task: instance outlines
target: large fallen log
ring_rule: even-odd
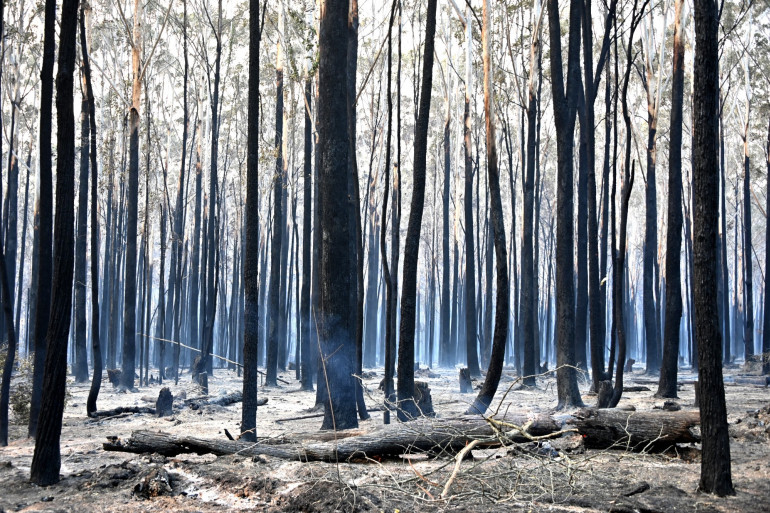
[[[523,442],[558,436],[566,432],[577,432],[583,436],[586,446],[599,448],[614,447],[631,450],[658,449],[677,443],[695,442],[699,439],[694,429],[699,425],[699,415],[697,411],[661,412],[634,412],[612,409],[584,409],[569,415],[552,415],[545,413],[511,413],[495,418],[468,416],[445,419],[418,419],[407,423],[391,424],[366,433],[347,436],[341,431],[337,440],[322,441],[298,439],[287,439],[283,444],[218,440],[148,431],[135,431],[127,441],[113,437],[103,444],[104,450],[140,453],[159,453],[166,456],[188,453],[224,455],[237,453],[246,456],[266,455],[286,459],[312,461],[346,461],[424,451],[438,453],[445,451],[453,453],[476,439],[480,445],[489,447],[516,442]]]
[[[156,415],[156,409],[149,407],[140,407],[132,406],[130,407],[118,407],[107,410],[98,410],[89,414],[89,417],[94,418],[111,417],[125,413],[138,414],[147,414]]]
[[[205,396],[187,399],[184,402],[185,406],[188,406],[193,409],[198,409],[203,406],[211,405],[226,406],[237,403],[242,402],[242,392],[238,391],[212,398],[208,396]],[[258,398],[257,406],[261,406],[267,404],[268,400],[265,396]]]

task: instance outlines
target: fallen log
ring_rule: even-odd
[[[243,401],[242,392],[238,391],[213,398],[205,396],[187,399],[184,401],[184,405],[189,407],[192,409],[198,409],[203,406],[213,405],[226,406]],[[257,406],[261,406],[267,404],[268,400],[266,397],[260,397],[257,402]]]
[[[119,407],[107,410],[98,410],[88,415],[92,418],[111,417],[125,413],[138,414],[149,414],[156,415],[156,409],[148,407],[137,407]]]
[[[539,413],[511,413],[495,418],[468,416],[444,419],[421,418],[407,423],[390,424],[369,432],[343,438],[345,432],[340,432],[338,439],[326,441],[289,440],[282,444],[251,443],[238,441],[208,439],[190,436],[148,431],[134,431],[128,440],[113,438],[103,445],[104,450],[140,453],[158,453],[168,456],[188,453],[224,455],[237,453],[246,456],[266,455],[284,459],[308,461],[346,461],[424,451],[433,453],[448,452],[453,454],[475,439],[482,446],[492,447],[515,442],[525,442],[559,436],[566,432],[576,432],[582,435],[587,447],[601,448],[614,447],[628,450],[661,449],[676,443],[694,442],[699,440],[693,428],[699,425],[699,413],[695,411],[665,412],[632,412],[614,409],[582,409],[570,415]]]

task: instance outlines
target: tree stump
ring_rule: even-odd
[[[112,387],[117,387],[120,385],[122,373],[121,369],[107,369],[107,373],[109,382],[114,386]]]
[[[427,382],[419,381],[415,381],[415,399],[417,406],[419,412],[424,416],[432,417],[435,416],[430,389]]]
[[[626,362],[624,368],[624,373],[631,373],[633,370],[633,365],[636,363],[634,359],[629,358]]]
[[[160,391],[156,403],[156,413],[158,417],[170,416],[173,415],[173,396],[168,387],[163,387]]]
[[[607,380],[599,382],[597,398],[597,408],[605,408],[608,406],[613,394],[613,390],[612,381]]]
[[[459,373],[460,393],[473,393],[473,386],[468,367],[459,369]]]
[[[208,384],[208,379],[207,372],[202,372],[197,375],[195,379],[198,385],[201,387],[203,395],[208,395],[209,391]]]

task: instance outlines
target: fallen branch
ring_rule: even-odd
[[[509,413],[491,421],[481,416],[467,416],[445,419],[417,419],[410,422],[383,426],[370,432],[335,440],[323,441],[292,440],[284,444],[249,443],[240,441],[216,440],[159,432],[135,431],[128,440],[112,439],[103,445],[104,450],[140,453],[158,453],[168,456],[188,453],[224,455],[237,453],[247,456],[266,455],[284,459],[310,461],[341,461],[389,456],[422,451],[455,453],[474,440],[479,440],[490,446],[500,445],[501,441],[528,442],[566,431],[576,431],[582,436],[587,447],[634,449],[662,449],[676,443],[694,442],[700,440],[693,430],[699,423],[699,413],[695,411],[661,412],[635,412],[613,409],[584,409],[569,415],[552,415],[545,413]]]
[[[480,440],[473,440],[460,451],[455,458],[455,465],[453,470],[450,476],[445,485],[441,494],[441,498],[447,498],[452,484],[455,479],[458,472],[461,466],[461,464],[466,455],[477,445],[479,444]]]

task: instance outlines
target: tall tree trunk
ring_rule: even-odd
[[[283,95],[283,48],[279,37],[277,44],[276,67],[276,96],[275,137],[274,146],[276,153],[275,172],[273,180],[273,223],[271,247],[268,306],[269,315],[268,326],[266,377],[266,386],[277,386],[277,372],[279,365],[280,322],[279,303],[283,271],[282,264],[282,250],[284,226],[283,217],[284,176],[283,171],[284,166],[283,143],[284,104]],[[279,23],[282,31],[284,26],[283,4],[280,5],[281,13],[279,17]]]
[[[181,341],[182,299],[182,280],[184,227],[185,167],[189,124],[188,117],[188,71],[189,66],[187,48],[187,1],[183,0],[183,49],[184,61],[183,84],[183,118],[180,166],[180,172],[174,211],[174,217],[172,233],[172,249],[169,285],[169,290],[173,289],[174,307],[174,336]],[[174,348],[173,364],[175,384],[178,384],[180,345],[175,343]]]
[[[762,374],[770,374],[770,251],[765,250],[765,305],[763,319],[762,342]],[[770,184],[770,119],[767,123],[767,176],[768,184]],[[770,221],[765,225],[765,241],[770,240]],[[768,202],[764,212],[770,212],[770,194],[766,194]],[[767,191],[770,191],[770,187],[768,187]]]
[[[387,121],[385,151],[384,187],[381,218],[382,224],[379,241],[386,289],[385,355],[384,372],[384,394],[386,403],[391,400],[393,392],[393,353],[395,349],[395,311],[396,305],[398,261],[398,236],[400,221],[400,195],[397,162],[394,168],[393,210],[392,245],[392,257],[389,265],[386,248],[387,208],[389,196],[391,159],[392,116],[392,29],[397,12],[400,8],[399,0],[393,0],[388,29],[387,84]],[[383,424],[390,424],[390,405],[388,404],[383,413]],[[400,51],[399,53],[399,71],[400,69]],[[397,96],[400,105],[400,94]],[[399,89],[400,93],[400,83],[397,82]]]
[[[747,99],[746,112],[746,118],[743,136],[743,147],[744,151],[743,160],[744,167],[743,182],[743,262],[744,282],[743,299],[745,303],[745,310],[746,314],[744,326],[744,358],[747,363],[754,355],[754,316],[753,293],[752,227],[751,204],[750,166],[749,145],[749,103]]]
[[[15,320],[14,325],[18,332],[20,323],[20,316],[22,308],[22,302],[24,286],[24,277],[26,250],[27,229],[28,215],[29,186],[31,170],[31,144],[30,146],[26,161],[27,174],[25,182],[25,189],[22,226],[21,247],[19,271],[17,283],[17,289],[15,315]],[[17,333],[19,347],[21,347],[20,333]],[[27,316],[27,327],[31,324],[29,320],[33,318]],[[29,340],[27,337],[27,354],[29,354],[28,348]],[[30,301],[28,296],[27,303],[29,307]]]
[[[582,370],[587,370],[587,354],[586,350],[588,323],[588,203],[588,134],[587,117],[586,113],[589,100],[586,96],[585,87],[581,81],[578,110],[580,123],[579,130],[577,198],[576,262],[577,266],[576,279],[575,336],[575,363]]]
[[[46,342],[51,304],[51,286],[53,259],[52,255],[53,211],[52,161],[52,111],[54,80],[53,72],[56,48],[55,39],[56,11],[56,0],[45,0],[45,7],[43,58],[41,72],[41,96],[39,138],[39,180],[38,184],[39,246],[35,317],[34,357],[33,388],[30,406],[30,417],[28,431],[30,437],[36,437],[39,416],[41,404],[44,369],[46,357]]]
[[[575,325],[573,265],[574,236],[573,203],[573,137],[580,78],[579,50],[580,46],[580,4],[578,0],[572,0],[570,4],[567,75],[566,92],[562,66],[561,39],[558,0],[548,0],[549,35],[551,48],[559,51],[551,51],[551,68],[554,116],[557,129],[557,155],[558,167],[556,257],[557,361],[557,380],[558,408],[566,408],[582,405],[574,364],[574,329]]]
[[[260,14],[260,0],[249,0],[249,61],[248,108],[246,206],[245,213],[244,284],[244,328],[243,403],[241,421],[241,438],[255,443],[257,435],[256,417],[257,413],[258,377],[259,303],[258,275],[259,243],[259,206],[258,197],[259,183],[258,179],[259,141],[259,89],[261,22],[264,17],[264,11]]]
[[[451,105],[450,100],[452,92],[449,85],[446,85],[446,113],[443,136],[444,163],[442,205],[442,266],[440,312],[440,352],[439,363],[441,367],[450,367],[454,362],[454,358],[450,354],[453,340],[450,336],[450,269],[449,216],[451,169],[450,129],[451,113]]]
[[[348,23],[349,5],[348,0],[328,0],[321,12],[319,40],[319,84],[318,121],[320,168],[321,229],[323,233],[323,244],[321,249],[319,333],[323,374],[328,386],[322,429],[344,429],[357,427],[354,376],[356,361],[355,327],[351,324],[350,305],[351,290],[354,286],[350,272],[356,263],[349,251],[348,241],[351,236],[348,201],[339,191],[348,189],[348,162],[350,146],[346,88],[331,86],[347,74],[348,60]]]
[[[663,356],[657,397],[677,398],[677,372],[680,340],[679,336],[682,313],[681,280],[680,272],[681,264],[682,198],[681,192],[682,188],[681,157],[683,116],[684,74],[684,63],[685,51],[682,30],[682,17],[683,0],[676,0],[675,5],[671,123],[669,151],[668,206],[666,249],[666,296]]]
[[[716,1],[696,0],[694,13],[696,45],[695,44],[693,118],[693,216],[694,220],[693,265],[693,294],[695,306],[696,335],[699,355],[700,412],[703,444],[699,490],[723,496],[734,493],[731,477],[731,465],[728,428],[722,374],[721,343],[714,283],[716,279],[716,241],[718,206],[718,166],[716,150],[718,142],[718,18]]]
[[[727,258],[727,230],[726,219],[727,215],[725,201],[726,192],[725,183],[725,176],[726,172],[725,163],[725,151],[724,132],[721,109],[720,110],[720,195],[721,203],[720,207],[721,215],[721,271],[722,287],[724,292],[722,307],[724,313],[722,334],[724,341],[724,352],[723,357],[725,362],[731,362],[731,341],[729,291],[729,276]]]
[[[89,145],[90,141],[89,100],[85,83],[85,74],[81,66],[81,107],[80,122],[81,126],[80,165],[78,196],[77,229],[75,243],[75,274],[74,278],[75,296],[75,360],[74,371],[76,382],[81,383],[87,381],[88,375],[86,333],[87,329],[86,316],[86,255],[87,229]]]
[[[475,258],[475,248],[473,222],[473,173],[471,139],[471,115],[470,111],[471,89],[471,56],[472,42],[470,16],[470,9],[466,7],[466,61],[465,98],[463,126],[465,177],[464,205],[465,217],[465,299],[464,303],[465,313],[465,332],[467,365],[471,376],[480,376],[480,371],[477,352],[476,285]]]
[[[536,346],[538,342],[535,337],[536,309],[534,292],[537,275],[535,271],[534,252],[534,198],[535,172],[537,153],[535,149],[537,141],[537,82],[539,63],[541,20],[533,32],[530,48],[530,68],[526,114],[527,118],[526,168],[523,172],[523,210],[521,272],[521,310],[523,346],[523,383],[527,386],[536,386],[535,376],[538,371],[538,363],[536,357]]]
[[[621,212],[618,247],[615,257],[613,283],[613,304],[615,329],[617,334],[617,357],[614,390],[608,407],[616,407],[621,397],[623,390],[623,376],[626,354],[626,335],[623,317],[623,309],[625,305],[623,298],[623,273],[625,272],[626,234],[629,201],[634,179],[634,166],[631,160],[631,150],[632,130],[627,98],[628,87],[633,61],[633,50],[634,34],[644,12],[638,13],[638,0],[634,0],[634,5],[631,20],[629,36],[626,52],[626,67],[621,94],[622,112],[625,125],[625,137],[626,141],[621,205]]]
[[[355,328],[356,360],[356,373],[359,377],[362,373],[363,353],[364,288],[364,258],[358,169],[356,151],[357,146],[356,111],[356,80],[358,49],[358,28],[359,24],[358,5],[358,0],[349,0],[347,70],[347,101],[350,149],[348,154],[350,203],[351,215],[351,230],[354,236],[351,240],[355,256],[352,280],[355,286],[352,290],[356,293],[351,295],[351,313],[353,317],[352,324]],[[369,418],[364,400],[362,383],[359,379],[355,379],[357,408],[360,419],[365,420]]]
[[[85,5],[81,5],[80,18],[80,36],[83,64],[83,71],[89,110],[88,114],[90,126],[90,149],[89,153],[91,169],[91,210],[90,214],[91,228],[91,304],[92,308],[91,327],[93,375],[87,401],[86,411],[89,415],[97,409],[97,400],[101,385],[103,367],[100,334],[99,281],[99,233],[97,159],[97,144],[95,103],[90,70],[90,64],[87,40],[90,29],[90,11]]]
[[[312,319],[310,310],[311,270],[312,263],[311,258],[312,195],[312,127],[311,112],[312,92],[311,79],[308,74],[305,81],[305,88],[304,92],[306,105],[304,120],[304,127],[303,208],[302,288],[301,293],[300,308],[301,380],[303,390],[313,390],[313,381],[310,345]],[[306,73],[310,73],[309,64]]]
[[[43,393],[37,436],[30,474],[32,483],[43,486],[58,482],[61,459],[59,446],[65,397],[67,362],[67,343],[71,318],[74,258],[74,196],[75,140],[74,112],[73,103],[78,4],[78,0],[63,0],[57,70],[57,166],[54,264],[50,319],[46,336],[47,354],[43,383]]]
[[[487,375],[480,391],[469,412],[483,414],[489,406],[496,392],[502,372],[509,324],[509,307],[510,293],[508,277],[508,261],[505,237],[504,221],[499,179],[498,161],[495,134],[491,53],[491,29],[489,0],[484,0],[482,16],[483,21],[482,30],[483,63],[484,71],[484,105],[486,132],[488,178],[491,198],[491,217],[494,234],[494,243],[497,277],[497,286],[495,310],[495,321],[493,345]],[[487,287],[491,290],[492,284],[487,282]],[[486,308],[491,310],[491,303]]]
[[[422,76],[417,123],[415,130],[413,186],[411,206],[404,251],[403,279],[401,301],[401,316],[398,355],[398,382],[399,420],[404,421],[419,415],[414,398],[414,348],[416,309],[416,288],[421,226],[424,204],[427,157],[427,141],[431,100],[436,20],[437,0],[428,0]]]
[[[217,208],[218,202],[218,170],[219,136],[220,69],[222,48],[222,0],[218,0],[217,26],[215,32],[216,43],[214,73],[214,85],[211,103],[211,151],[209,195],[209,214],[207,239],[209,249],[206,291],[208,295],[206,305],[201,357],[198,373],[205,369],[210,376],[213,370],[212,361],[212,356],[214,344],[214,323],[216,314],[217,294],[217,283],[216,276],[219,270],[215,266],[218,259],[219,249],[218,245],[219,237]]]
[[[135,362],[136,314],[137,238],[139,154],[139,138],[141,87],[140,65],[141,53],[141,26],[142,14],[140,0],[134,0],[134,22],[132,42],[132,69],[133,73],[132,102],[129,114],[129,161],[126,224],[126,245],[123,318],[123,351],[121,385],[130,390],[134,388]]]

